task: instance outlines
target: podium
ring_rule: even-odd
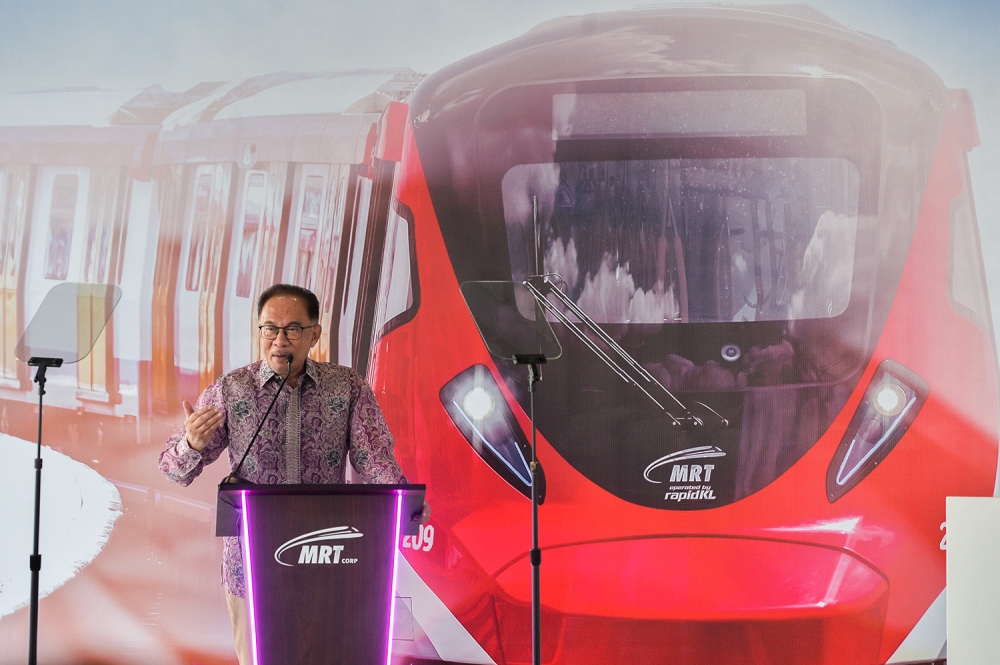
[[[241,535],[251,641],[255,665],[315,664],[320,665],[387,665],[390,659],[396,577],[395,554],[401,535],[419,528],[410,518],[421,511],[425,485],[257,485],[242,483],[221,487],[217,535]]]

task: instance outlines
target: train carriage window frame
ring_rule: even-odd
[[[215,177],[214,170],[200,170],[193,179],[192,185],[191,204],[188,225],[190,229],[186,268],[184,281],[186,290],[196,292],[201,290],[205,246],[210,219],[213,196],[213,182]]]
[[[312,290],[315,283],[318,260],[316,253],[320,236],[325,224],[328,224],[330,170],[330,166],[326,164],[303,163],[296,165],[295,198],[293,202],[294,219],[289,230],[289,238],[285,253],[285,279],[293,283]]]
[[[0,167],[0,276],[4,276],[6,272],[6,265],[9,252],[8,247],[9,242],[8,237],[11,229],[10,222],[14,206],[9,203],[7,197],[7,193],[9,188],[8,181],[8,170],[4,168]]]
[[[86,249],[83,274],[85,282],[105,283],[111,274],[112,246],[118,210],[119,195],[122,184],[122,175],[119,168],[95,168],[91,169],[88,188]]]
[[[21,252],[22,238],[27,222],[27,204],[31,167],[27,165],[17,165],[9,164],[0,169],[0,278],[5,278],[9,289],[16,282],[21,262]]]
[[[74,172],[55,172],[51,183],[48,213],[48,241],[46,247],[45,269],[44,274],[45,279],[64,281],[67,277],[72,257],[73,239],[81,199],[81,190],[85,186],[81,181],[81,174]],[[86,197],[86,190],[82,194]],[[68,194],[71,188],[72,194]]]
[[[339,228],[343,221],[337,214],[340,195],[339,186],[339,165],[333,164],[325,184],[323,217],[317,228],[315,266],[313,272],[313,290],[319,301],[322,316],[328,316],[330,312],[331,293],[334,287],[339,236]],[[327,325],[324,330],[327,335],[329,330]]]
[[[349,165],[339,165],[339,172],[333,175],[331,185],[332,192],[330,198],[331,232],[329,255],[325,264],[329,272],[325,276],[321,299],[321,309],[325,312],[333,312],[336,299],[336,283],[344,231],[345,217],[345,207],[347,203]],[[332,335],[337,334],[332,329],[327,332]]]
[[[268,181],[268,170],[246,170],[243,192],[243,198],[240,215],[242,219],[241,233],[238,237],[239,252],[236,258],[238,262],[236,284],[236,297],[249,298],[252,292],[255,269],[257,265],[257,246],[266,206],[266,197]],[[250,198],[252,194],[259,194],[259,200]],[[255,206],[255,215],[251,210],[251,205]]]

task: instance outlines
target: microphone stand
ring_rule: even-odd
[[[541,555],[538,532],[539,484],[540,465],[537,458],[535,411],[535,384],[542,379],[540,365],[546,363],[545,354],[514,354],[513,358],[514,364],[526,364],[528,368],[528,380],[529,384],[531,432],[531,461],[529,466],[531,473],[531,489],[532,515],[531,519],[532,545],[530,552],[530,561],[532,569],[532,665],[541,665],[540,602],[540,575]]]
[[[39,552],[41,481],[43,462],[41,455],[43,411],[43,397],[45,393],[46,371],[49,367],[60,367],[63,363],[63,358],[39,357],[31,357],[27,364],[38,368],[34,380],[38,385],[39,403],[37,449],[35,464],[34,526],[33,539],[33,552],[29,560],[31,579],[29,627],[29,665],[36,665],[37,661],[39,582],[42,558]]]
[[[239,482],[238,474],[252,446],[256,441],[260,431],[290,375],[292,370],[293,354],[286,355],[287,367],[286,375],[282,379],[275,394],[257,427],[246,449],[237,466],[220,484],[220,490],[222,489],[222,485],[235,482]]]

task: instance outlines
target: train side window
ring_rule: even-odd
[[[393,200],[388,215],[385,244],[381,269],[374,329],[378,331],[376,339],[410,319],[415,311],[418,299],[416,268],[412,227],[413,214],[408,207]]]
[[[317,285],[323,293],[320,301],[324,312],[332,312],[334,297],[337,291],[337,260],[340,255],[340,245],[344,231],[344,207],[347,203],[347,178],[342,177],[332,185],[337,189],[330,198],[333,211],[333,225],[329,251],[320,255],[320,260],[324,261],[325,268]]]
[[[299,234],[297,246],[295,283],[306,288],[312,288],[313,266],[313,259],[316,253],[317,240],[318,232],[322,216],[325,188],[325,177],[318,175],[311,175],[306,177],[302,193],[299,226]]]
[[[266,171],[255,172],[248,173],[247,183],[244,197],[242,238],[240,246],[239,261],[236,289],[237,296],[244,298],[249,297],[251,292],[255,262],[257,238],[264,207],[264,200],[267,177]]]
[[[106,278],[118,191],[118,175],[111,171],[103,172],[99,169],[94,169],[91,176],[88,191],[87,250],[85,256],[85,264],[84,279],[89,282],[104,283]]]
[[[979,231],[974,208],[974,203],[966,164],[963,176],[963,189],[952,204],[950,215],[950,242],[948,284],[949,301],[953,309],[960,315],[971,320],[992,336],[992,329],[988,296],[986,290],[986,279],[982,256]]]
[[[25,167],[10,167],[5,170],[0,170],[0,279],[6,278],[7,288],[14,288],[18,272],[20,247],[25,223],[29,168]]]
[[[20,299],[16,297],[21,260],[21,249],[27,222],[27,204],[31,167],[9,165],[0,172],[0,280],[5,297],[0,302],[0,385],[17,388],[21,384],[18,380],[20,365],[15,356],[15,345],[21,334],[23,325],[19,315]]]
[[[0,275],[4,274],[6,270],[7,246],[8,242],[7,237],[10,226],[10,205],[7,200],[7,174],[5,170],[0,169]]]
[[[199,175],[195,185],[194,206],[190,244],[185,283],[186,290],[197,291],[201,286],[202,264],[204,257],[204,248],[212,190],[212,174],[208,173]]]
[[[45,279],[66,280],[71,250],[73,230],[79,185],[78,176],[74,174],[59,174],[54,177],[50,215],[50,234],[46,262]]]

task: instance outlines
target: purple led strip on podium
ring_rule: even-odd
[[[388,632],[386,640],[387,645],[386,656],[386,665],[391,665],[392,643],[392,636],[394,628],[395,612],[395,600],[397,585],[398,561],[399,554],[398,549],[400,541],[401,511],[402,513],[402,491],[397,490],[396,524],[394,540],[392,570],[392,577],[391,590],[389,600],[389,609],[390,607]]]
[[[248,596],[248,608],[251,648],[253,659],[253,665],[259,665],[257,650],[257,632],[255,612],[255,604],[253,590],[253,577],[249,545],[250,541],[249,525],[250,521],[249,506],[247,499],[247,490],[240,491],[243,516],[241,520],[242,532],[242,546],[246,585],[246,592]]]
[[[261,542],[254,544],[252,540],[251,529],[257,529],[257,523],[251,526],[255,516],[260,519],[256,512],[251,517],[250,504],[250,495],[259,493],[259,491],[242,489],[239,491],[242,514],[240,521],[240,533],[242,537],[242,549],[244,569],[246,578],[247,608],[250,636],[250,646],[254,665],[261,665],[261,659],[265,661],[263,665],[272,665],[269,661],[274,659],[273,645],[264,650],[271,654],[264,659],[261,650],[261,635],[260,614],[257,607],[257,595],[261,592],[255,578],[253,551],[261,546]],[[388,612],[387,631],[385,638],[385,665],[391,665],[392,657],[392,636],[395,625],[395,601],[399,570],[398,551],[400,535],[403,530],[403,519],[404,493],[413,491],[394,488],[388,491],[395,494],[395,512],[388,515],[383,514],[387,518],[392,517],[393,522],[384,521],[387,532],[384,537],[392,533],[392,561],[387,563],[392,566],[392,578],[388,589],[389,597],[386,607]],[[274,489],[261,489],[266,494],[273,493]],[[421,499],[423,494],[423,486],[418,486]],[[387,491],[380,494],[389,500]],[[372,546],[385,540],[374,540]],[[346,561],[346,563],[357,562],[357,558]],[[369,537],[376,537],[374,530]],[[406,501],[413,502],[412,497]],[[311,560],[306,563],[317,563]],[[299,563],[303,563],[300,555]],[[321,558],[319,563],[324,563]],[[336,558],[332,563],[337,563]],[[325,563],[331,563],[328,559]],[[339,563],[345,563],[342,559]],[[267,575],[273,575],[270,571]]]

